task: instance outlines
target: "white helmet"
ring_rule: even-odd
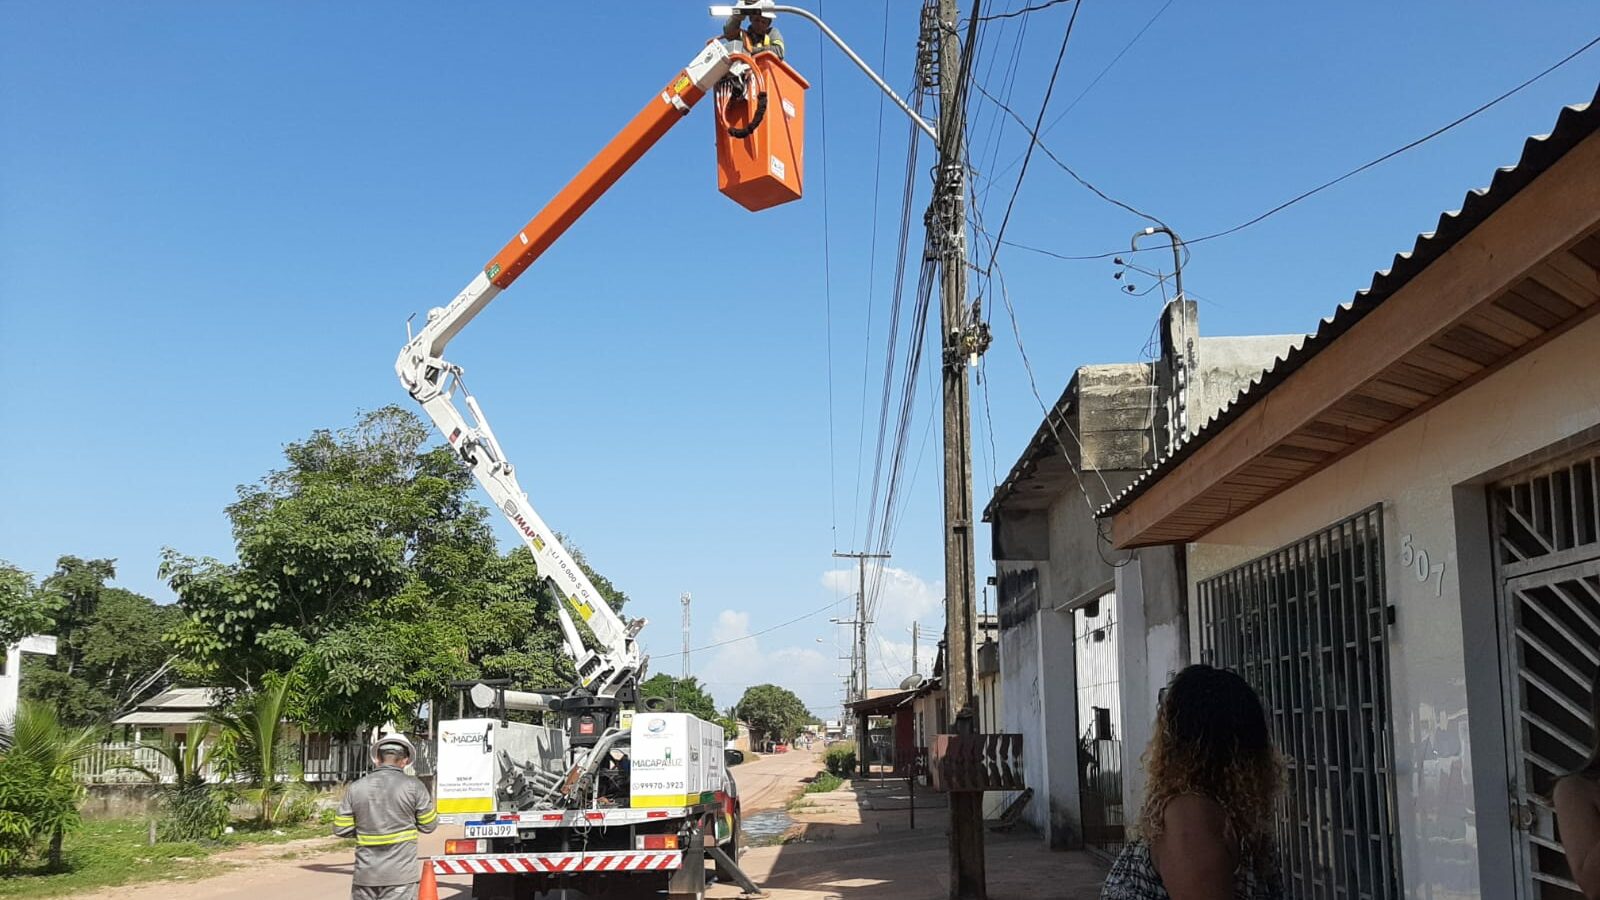
[[[394,733],[386,733],[379,736],[372,746],[372,751],[375,756],[386,746],[398,747],[405,753],[408,760],[416,759],[415,747],[409,739],[402,734]]]

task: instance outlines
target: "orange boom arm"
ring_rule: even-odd
[[[652,100],[509,242],[485,265],[484,272],[498,289],[505,289],[546,250],[647,151],[684,116],[728,70],[731,62],[729,52],[714,41]]]

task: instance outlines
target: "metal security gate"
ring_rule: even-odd
[[[1302,900],[1349,897],[1394,900],[1402,896],[1397,838],[1387,642],[1390,612],[1385,593],[1382,509],[1376,506],[1308,537],[1199,584],[1202,661],[1238,672],[1258,691],[1267,709],[1274,741],[1289,761],[1289,784],[1279,808],[1277,840],[1288,896]]]
[[[1493,487],[1493,499],[1509,765],[1520,900],[1581,900],[1582,895],[1571,878],[1559,841],[1559,825],[1549,798],[1557,779],[1581,765],[1594,741],[1590,692],[1600,655],[1600,484],[1600,459],[1592,448],[1584,454],[1522,474]]]

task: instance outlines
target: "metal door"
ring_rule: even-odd
[[[1559,843],[1559,827],[1550,798],[1557,779],[1582,764],[1594,739],[1590,691],[1600,658],[1600,510],[1596,503],[1600,481],[1600,462],[1590,451],[1580,457],[1527,473],[1495,487],[1494,500],[1508,747],[1509,777],[1519,890],[1521,900],[1582,900]]]

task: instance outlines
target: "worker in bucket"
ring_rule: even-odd
[[[781,60],[785,52],[783,40],[779,31],[774,25],[771,13],[750,12],[733,14],[724,21],[722,38],[730,45],[729,49],[750,54],[773,53]],[[748,17],[749,25],[743,28],[743,21]]]
[[[438,816],[427,788],[404,769],[416,755],[411,741],[401,734],[385,733],[372,746],[374,770],[349,787],[334,820],[335,835],[355,838],[357,843],[351,900],[416,900],[421,874],[416,846],[419,834],[435,831]]]

